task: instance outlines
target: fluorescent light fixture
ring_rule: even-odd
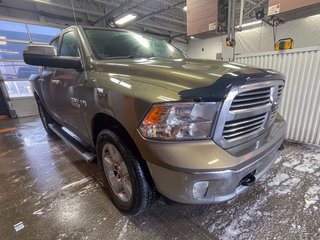
[[[186,13],[187,9],[187,6],[184,6],[183,8],[183,12],[184,10]]]
[[[242,28],[250,26],[257,25],[262,23],[262,20],[260,20],[256,21],[247,23],[241,25]],[[240,27],[238,24],[237,28]]]
[[[6,45],[7,44],[6,37],[4,36],[0,36],[0,45]]]
[[[32,0],[35,2],[48,4],[51,2],[48,0]]]
[[[0,49],[0,53],[13,54],[19,54],[19,52],[15,51],[1,50]]]
[[[127,23],[132,21],[137,18],[137,15],[135,14],[130,14],[132,13],[128,14],[117,20],[115,22],[116,25],[123,25]]]

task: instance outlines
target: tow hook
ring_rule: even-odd
[[[280,144],[282,145],[277,149],[281,151],[284,150],[284,144]]]
[[[240,181],[240,185],[247,186],[252,186],[254,183],[256,179],[254,175],[250,173],[251,174],[249,174],[246,176]]]

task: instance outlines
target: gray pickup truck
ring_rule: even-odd
[[[251,185],[272,167],[283,142],[287,124],[277,112],[281,95],[285,84],[284,77],[277,72],[249,67],[239,64],[219,61],[190,59],[168,43],[132,32],[121,30],[73,26],[66,29],[53,39],[49,46],[31,45],[24,50],[24,61],[29,65],[44,66],[41,75],[33,76],[31,80],[41,119],[45,129],[49,135],[56,134],[63,139],[88,161],[97,160],[107,192],[118,209],[127,214],[139,214],[156,202],[159,193],[176,202],[191,204],[208,204],[231,199]]]

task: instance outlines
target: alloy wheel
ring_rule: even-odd
[[[119,151],[114,145],[110,143],[106,143],[102,150],[102,159],[104,171],[112,190],[121,201],[125,202],[129,202],[132,197],[132,185],[127,167]]]

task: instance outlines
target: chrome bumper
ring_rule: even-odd
[[[278,150],[283,141],[286,129],[286,124],[282,119],[274,123],[271,130],[252,141],[233,148],[226,151],[222,149],[212,141],[208,142],[178,143],[166,143],[152,142],[142,139],[140,135],[135,135],[135,141],[143,157],[147,162],[150,172],[158,191],[168,198],[177,202],[192,204],[207,204],[229,200],[247,188],[247,187],[240,185],[240,181],[246,176],[251,173],[258,179],[271,169],[278,155]],[[201,198],[195,197],[193,192],[194,184],[203,181],[209,182],[205,195]]]

